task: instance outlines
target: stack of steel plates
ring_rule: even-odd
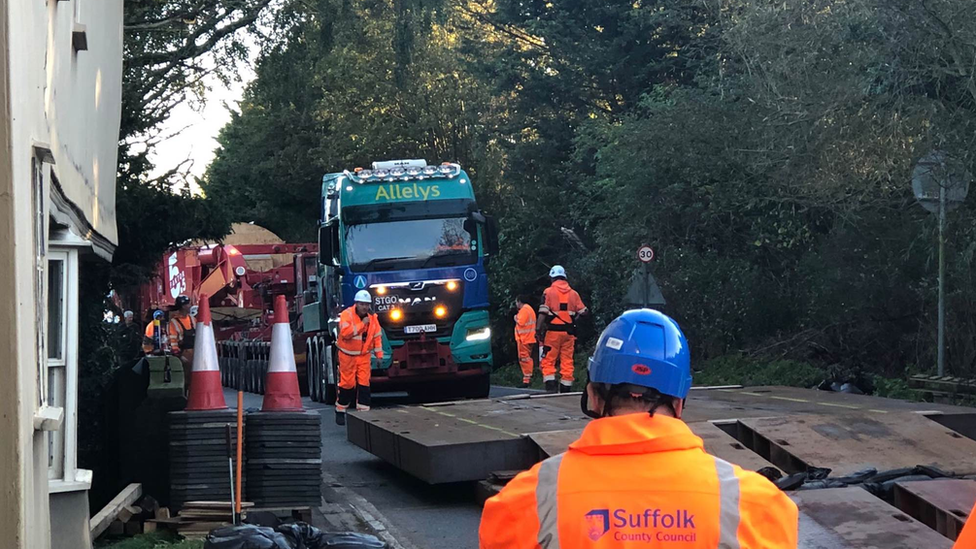
[[[170,445],[169,453],[170,477],[170,507],[175,511],[188,501],[231,501],[231,479],[227,453],[226,437],[227,425],[231,424],[231,449],[236,461],[236,410],[219,410],[215,411],[181,411],[168,413]]]
[[[247,499],[260,507],[319,506],[321,497],[321,416],[315,411],[299,412],[257,412],[248,414],[245,429],[245,448],[248,458],[246,468],[248,478]]]

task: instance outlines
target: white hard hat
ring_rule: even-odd
[[[361,303],[367,303],[372,304],[372,299],[368,291],[364,290],[359,290],[355,295],[354,302]]]
[[[566,273],[565,268],[560,265],[555,265],[550,269],[549,276],[550,278],[561,277],[566,277]]]

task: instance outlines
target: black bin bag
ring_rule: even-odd
[[[296,549],[287,539],[286,536],[270,528],[251,525],[242,525],[219,528],[210,532],[205,541],[204,549]]]

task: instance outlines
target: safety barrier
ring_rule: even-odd
[[[270,357],[270,343],[262,341],[220,341],[217,345],[222,384],[226,387],[264,395],[265,387],[265,377],[268,369]]]

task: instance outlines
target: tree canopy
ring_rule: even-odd
[[[493,308],[506,312],[516,294],[540,292],[551,264],[562,263],[602,324],[620,312],[639,244],[651,244],[659,255],[652,268],[669,303],[665,311],[677,318],[691,339],[696,361],[738,352],[773,359],[789,358],[893,375],[935,364],[937,221],[913,200],[910,183],[914,164],[928,152],[942,149],[972,169],[976,114],[976,13],[963,0],[816,0],[808,2],[649,0],[595,2],[534,0],[319,0],[286,4],[258,61],[257,76],[219,140],[221,146],[202,186],[233,220],[255,221],[293,240],[313,238],[321,175],[379,159],[420,157],[461,162],[471,173],[481,203],[500,217],[502,253],[492,265]],[[972,200],[950,214],[948,238],[949,364],[956,374],[976,373],[976,347],[972,258],[976,245]],[[501,334],[508,314],[495,314]]]

